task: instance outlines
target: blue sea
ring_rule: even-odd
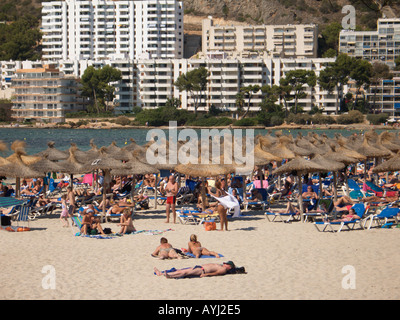
[[[130,143],[130,138],[133,138],[140,146],[148,142],[147,138],[150,129],[47,129],[17,128],[13,129],[7,128],[0,128],[0,139],[9,146],[16,140],[22,140],[26,142],[26,150],[28,154],[34,154],[43,150],[47,149],[47,142],[54,141],[56,149],[67,150],[71,145],[71,143],[76,143],[79,148],[84,151],[90,149],[90,140],[93,139],[95,144],[99,147],[108,146],[114,141],[118,147],[123,147]],[[340,133],[344,136],[348,136],[355,132],[362,133],[360,130],[353,130],[313,129],[292,129],[282,130],[283,134],[292,134],[295,138],[300,131],[304,137],[309,132],[314,132],[318,134],[326,133],[327,137],[334,137],[334,133]],[[271,131],[273,135],[276,130],[258,129],[254,129],[254,135],[260,134],[264,135]],[[1,156],[6,156],[11,155],[12,151],[8,150]],[[168,129],[164,130],[166,137],[170,136],[169,135]],[[244,128],[242,131],[243,136],[247,135]],[[196,129],[200,137],[201,129]],[[377,130],[378,134],[381,131]]]

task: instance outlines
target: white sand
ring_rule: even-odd
[[[203,226],[165,224],[163,209],[159,213],[139,212],[133,221],[137,229],[165,229],[170,227],[174,229],[163,234],[175,248],[186,247],[190,234],[195,233],[206,248],[222,253],[226,257],[218,259],[187,259],[162,261],[149,256],[159,243],[160,235],[127,235],[116,239],[104,240],[75,237],[71,228],[63,228],[58,216],[51,218],[43,218],[30,222],[33,231],[16,233],[0,231],[0,269],[3,277],[0,283],[0,299],[172,299],[176,300],[205,299],[245,299],[400,299],[399,267],[400,263],[399,239],[400,229],[375,229],[359,231],[342,232],[338,234],[318,232],[312,223],[293,222],[289,224],[270,222],[259,212],[253,212],[250,217],[229,222],[230,232],[205,231]],[[233,259],[237,266],[244,266],[248,273],[244,275],[228,275],[217,277],[174,280],[156,276],[152,272],[155,266],[161,270],[173,267],[180,268],[210,262],[220,262]],[[345,265],[354,266],[356,289],[343,289],[341,280],[347,275],[341,272]],[[42,288],[42,280],[46,275],[41,268],[49,265],[55,268],[56,289],[46,289]],[[103,227],[111,227],[113,231],[119,230],[115,223],[106,223]]]

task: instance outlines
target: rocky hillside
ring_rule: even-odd
[[[344,16],[341,12],[343,5],[353,4],[356,9],[357,21],[357,25],[366,29],[376,29],[376,19],[384,13],[387,17],[400,16],[400,0],[279,0],[183,0],[185,9],[187,30],[194,30],[202,26],[191,22],[190,16],[203,17],[210,16],[252,24],[286,24],[309,23],[315,23],[321,26],[335,21],[340,22]],[[391,5],[379,8],[378,4],[390,4]]]

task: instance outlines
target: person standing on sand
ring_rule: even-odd
[[[69,204],[68,211],[68,215],[71,219],[74,213],[76,208],[75,195],[72,190],[72,187],[68,186],[70,187],[67,187],[67,200]]]
[[[217,207],[217,211],[219,214],[220,220],[220,224],[221,228],[220,231],[223,231],[225,226],[225,230],[228,231],[228,229],[227,208],[219,202],[218,203]],[[222,185],[220,180],[218,180],[215,184],[216,192],[214,195],[210,190],[210,194],[217,198],[223,197],[227,195],[226,191],[222,189]]]
[[[173,222],[175,225],[176,221],[176,212],[175,208],[176,196],[178,192],[178,185],[175,179],[175,176],[171,175],[165,188],[166,196],[167,197],[166,204],[166,223],[169,223],[170,219],[170,210],[172,210],[173,216]]]

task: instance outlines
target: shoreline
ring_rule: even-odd
[[[309,125],[283,124],[285,125],[267,127],[263,126],[216,126],[212,127],[200,126],[177,126],[178,129],[211,129],[209,128],[218,129],[251,129],[274,130],[350,130],[367,130],[371,129],[380,130],[399,130],[400,128],[389,125],[356,124],[345,125],[339,124],[317,125]],[[102,130],[113,129],[161,129],[163,130],[171,128],[168,126],[133,126],[125,125],[125,126],[112,123],[109,123],[105,125],[92,124],[94,125],[84,125],[74,128],[66,125],[62,126],[56,126],[52,124],[48,124],[41,126],[24,125],[18,124],[18,126],[6,125],[2,125],[0,128],[9,129],[86,129]]]

